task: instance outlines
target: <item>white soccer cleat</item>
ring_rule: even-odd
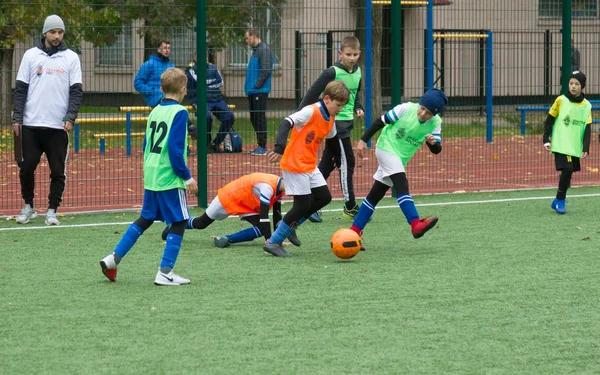
[[[45,224],[49,226],[55,225],[59,225],[60,223],[57,217],[57,215],[54,209],[48,209],[48,210],[45,216],[46,217],[45,222]]]
[[[155,285],[165,286],[169,286],[182,285],[190,284],[191,282],[190,280],[182,277],[173,273],[172,271],[167,274],[163,273],[159,269],[155,279]]]
[[[21,212],[16,218],[16,222],[22,224],[26,224],[32,219],[36,217],[37,217],[37,215],[34,209],[28,204],[27,203]]]

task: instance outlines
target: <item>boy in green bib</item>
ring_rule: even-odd
[[[556,197],[551,204],[551,208],[560,214],[566,214],[565,204],[567,191],[570,186],[573,172],[580,171],[580,159],[586,158],[589,153],[591,134],[591,105],[582,92],[586,82],[586,77],[581,71],[573,71],[569,79],[569,92],[556,98],[544,123],[543,141],[545,149],[554,154],[556,170],[561,172]]]
[[[443,91],[436,89],[431,89],[422,96],[418,104],[409,102],[398,105],[373,122],[363,135],[357,146],[357,157],[362,158],[368,141],[381,129],[376,145],[376,155],[379,167],[373,177],[375,181],[369,193],[363,201],[350,229],[361,235],[365,227],[370,220],[379,201],[383,198],[390,187],[394,186],[398,204],[411,227],[411,231],[414,238],[420,238],[438,222],[438,217],[420,218],[409,190],[405,169],[406,165],[424,142],[433,154],[438,154],[442,151],[441,140],[441,125],[442,121],[438,114],[449,101]]]
[[[324,70],[308,90],[299,107],[298,111],[308,105],[318,102],[321,95],[328,83],[336,80],[343,81],[350,92],[350,99],[339,114],[335,118],[335,124],[342,153],[341,165],[337,166],[331,149],[326,146],[318,166],[321,173],[326,180],[335,168],[339,167],[341,187],[344,203],[343,216],[352,220],[358,211],[358,207],[356,203],[353,182],[353,176],[355,165],[355,159],[351,136],[354,125],[354,117],[362,118],[364,114],[364,109],[359,96],[362,74],[358,62],[361,53],[359,40],[353,36],[348,36],[343,39],[338,52],[339,60],[331,67]],[[308,219],[313,222],[321,222],[322,220],[316,212]]]
[[[119,264],[135,244],[141,235],[156,221],[164,221],[169,227],[162,259],[154,281],[156,285],[170,286],[190,284],[190,280],[172,272],[180,250],[187,221],[189,217],[187,206],[186,191],[192,194],[197,193],[198,186],[186,164],[185,155],[187,145],[188,127],[187,129],[188,112],[180,103],[186,95],[187,77],[181,69],[169,68],[161,76],[161,90],[164,94],[163,100],[151,112],[148,119],[143,145],[144,155],[144,198],[140,217],[129,226],[112,253],[103,258],[100,262],[103,274],[111,281],[115,281]]]

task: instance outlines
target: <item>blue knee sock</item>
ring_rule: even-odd
[[[415,220],[419,219],[419,215],[415,206],[412,196],[407,194],[397,196],[397,201],[399,205],[409,224]]]
[[[227,235],[230,243],[235,243],[251,241],[262,236],[262,234],[258,227],[251,227],[229,235]]]
[[[282,244],[285,239],[290,235],[293,230],[293,229],[282,220],[279,224],[275,232],[274,232],[269,240],[270,243],[277,244]]]
[[[362,231],[366,225],[370,220],[375,210],[375,206],[369,201],[365,198],[362,202],[358,212],[355,217],[353,221],[353,226],[357,227]]]
[[[164,268],[173,268],[178,256],[180,250],[183,237],[177,234],[169,233],[161,262],[160,265],[161,269]]]
[[[121,258],[125,256],[128,252],[135,244],[138,239],[144,232],[140,227],[135,224],[131,224],[126,231],[114,249],[114,253]]]
[[[308,218],[303,218],[305,217],[301,218],[302,219],[298,220],[297,224],[298,226],[305,222],[307,219]]]

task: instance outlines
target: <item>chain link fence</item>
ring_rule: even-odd
[[[133,84],[141,65],[156,53],[160,40],[171,44],[170,62],[184,70],[198,56],[198,67],[204,69],[206,60],[217,68],[224,82],[220,89],[235,118],[233,126],[244,142],[241,153],[210,152],[203,134],[193,144],[188,164],[203,185],[201,198],[189,197],[190,204],[203,205],[214,197],[219,187],[243,174],[260,171],[279,174],[279,166],[269,163],[266,156],[250,154],[259,144],[251,119],[253,111],[264,112],[267,120],[266,149],[271,152],[280,120],[294,112],[307,90],[323,70],[337,62],[340,42],[345,36],[355,35],[361,43],[361,66],[363,78],[359,94],[365,106],[365,119],[356,119],[352,138],[357,142],[366,126],[386,111],[403,101],[416,101],[429,86],[445,90],[450,101],[443,115],[443,153],[434,156],[423,147],[406,167],[412,194],[424,193],[555,187],[558,181],[553,159],[542,147],[543,120],[555,97],[562,93],[562,77],[575,66],[587,74],[586,97],[593,101],[600,99],[599,65],[600,45],[598,0],[572,1],[571,26],[563,25],[562,0],[512,0],[485,2],[472,0],[384,1],[334,0],[327,2],[312,0],[252,0],[242,4],[238,1],[165,1],[129,3],[69,1],[51,5],[40,1],[18,2],[9,0],[0,4],[1,68],[0,215],[14,215],[22,206],[18,167],[15,161],[11,117],[16,76],[23,54],[40,41],[43,21],[48,14],[59,14],[66,24],[65,43],[80,55],[83,77],[84,98],[76,128],[71,132],[66,187],[61,211],[76,211],[135,208],[143,203],[142,139],[149,108]],[[253,51],[243,36],[250,29],[255,29],[274,54],[266,109],[253,109],[244,88],[248,64]],[[573,185],[598,185],[600,164],[598,126],[593,124],[591,156],[583,162],[582,171],[574,175]],[[377,165],[373,152],[365,160],[358,160],[354,178],[357,197],[368,194]],[[36,172],[36,207],[45,206],[50,178],[47,163],[44,157]],[[339,178],[334,172],[328,181],[334,197],[341,197]],[[198,117],[190,107],[190,119],[201,131],[206,131],[207,119]],[[212,116],[212,139],[216,137],[220,124],[218,117]],[[200,36],[206,40],[206,51],[197,51]],[[54,98],[45,98],[45,105],[52,107]],[[199,17],[206,20],[205,26],[196,24]],[[199,105],[206,105],[202,94]],[[192,105],[186,97],[183,104]]]

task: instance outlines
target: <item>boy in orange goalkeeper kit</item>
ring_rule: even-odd
[[[270,239],[265,242],[263,249],[272,255],[285,257],[291,255],[283,247],[283,240],[310,216],[328,204],[332,198],[324,177],[317,167],[317,150],[325,139],[326,145],[332,152],[336,165],[340,166],[341,151],[334,120],[349,100],[350,92],[343,81],[333,81],[328,84],[323,93],[323,99],[314,104],[304,107],[299,111],[287,117],[281,122],[273,153],[269,153],[269,161],[274,162],[280,162],[283,178],[286,182],[286,194],[293,196],[293,207],[284,217]],[[290,129],[292,132],[289,143],[286,148],[287,139]]]
[[[203,215],[199,217],[190,217],[187,222],[186,229],[204,229],[217,220],[223,220],[232,215],[238,215],[241,219],[250,223],[253,227],[231,234],[217,237],[213,240],[216,247],[223,248],[228,247],[230,244],[255,240],[255,238],[264,237],[267,241],[271,236],[271,232],[269,216],[269,211],[273,208],[273,221],[275,229],[281,219],[281,200],[285,193],[285,184],[282,178],[273,174],[259,173],[253,173],[240,177],[221,188]],[[302,245],[294,231],[287,237],[296,247]],[[162,232],[162,240],[166,239],[170,229],[168,224]]]

